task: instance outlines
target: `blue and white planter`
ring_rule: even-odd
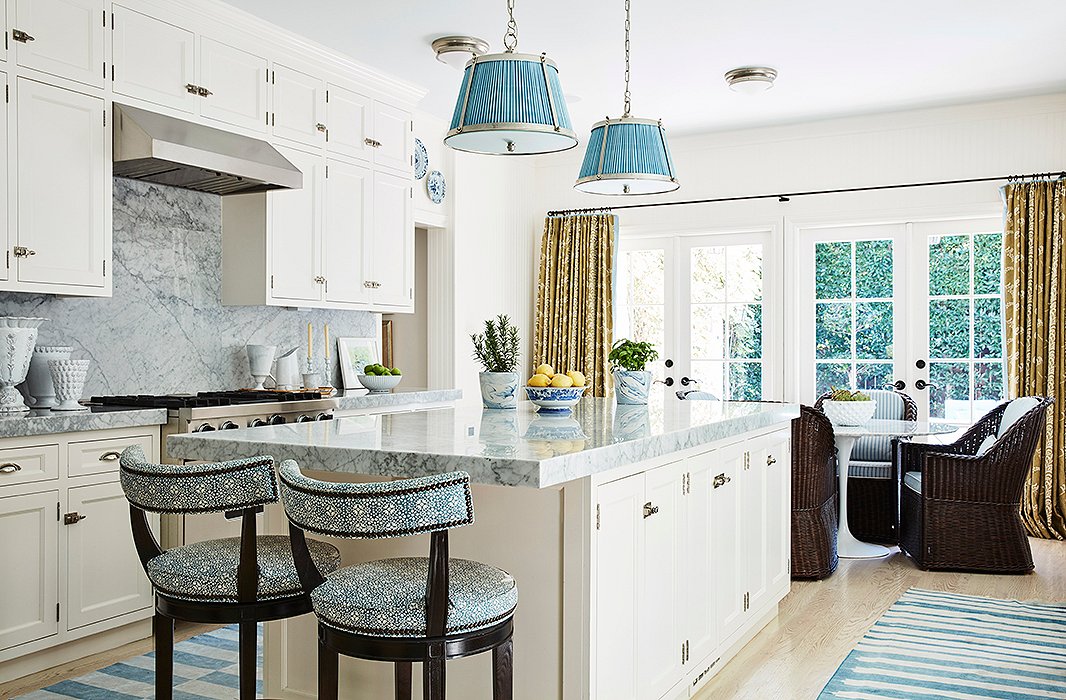
[[[652,374],[648,371],[639,371],[617,370],[613,374],[615,382],[615,395],[618,404],[627,405],[643,405],[648,403],[648,397],[652,382]]]
[[[492,409],[517,409],[517,394],[519,386],[519,375],[515,372],[483,372],[479,374],[481,391],[484,407]]]

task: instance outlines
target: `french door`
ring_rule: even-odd
[[[971,424],[1005,397],[1002,285],[1002,239],[1000,218],[975,218],[928,222],[801,229],[798,238],[798,321],[796,337],[798,400],[808,403],[831,388],[874,389],[895,387],[915,397],[921,418],[960,426]]]
[[[656,346],[660,359],[650,367],[655,377],[675,389],[697,389],[728,400],[756,400],[780,397],[781,375],[778,348],[780,321],[780,288],[776,249],[778,242],[771,229],[728,233],[631,238],[623,237],[619,250],[615,297],[615,337],[651,342]]]

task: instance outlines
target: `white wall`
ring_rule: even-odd
[[[428,387],[428,359],[429,355],[427,297],[427,247],[429,232],[424,228],[418,227],[415,232],[415,288],[414,313],[406,314],[388,314],[382,318],[393,321],[393,366],[400,368],[403,373],[403,382],[406,389]]]

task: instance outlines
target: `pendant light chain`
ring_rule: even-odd
[[[630,79],[630,0],[625,0],[625,10],[626,14],[625,21],[625,81],[624,104],[624,112],[623,117],[629,117],[631,108],[631,95],[629,87]]]
[[[508,20],[507,30],[504,36],[503,41],[504,46],[507,53],[513,53],[517,47],[518,43],[518,29],[516,21],[514,17],[514,0],[507,0],[507,6],[509,19]]]

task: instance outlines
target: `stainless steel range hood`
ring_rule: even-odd
[[[303,182],[302,173],[269,144],[264,141],[189,122],[137,108],[115,103],[114,136],[114,175],[221,195],[260,192],[276,189],[301,189]]]

